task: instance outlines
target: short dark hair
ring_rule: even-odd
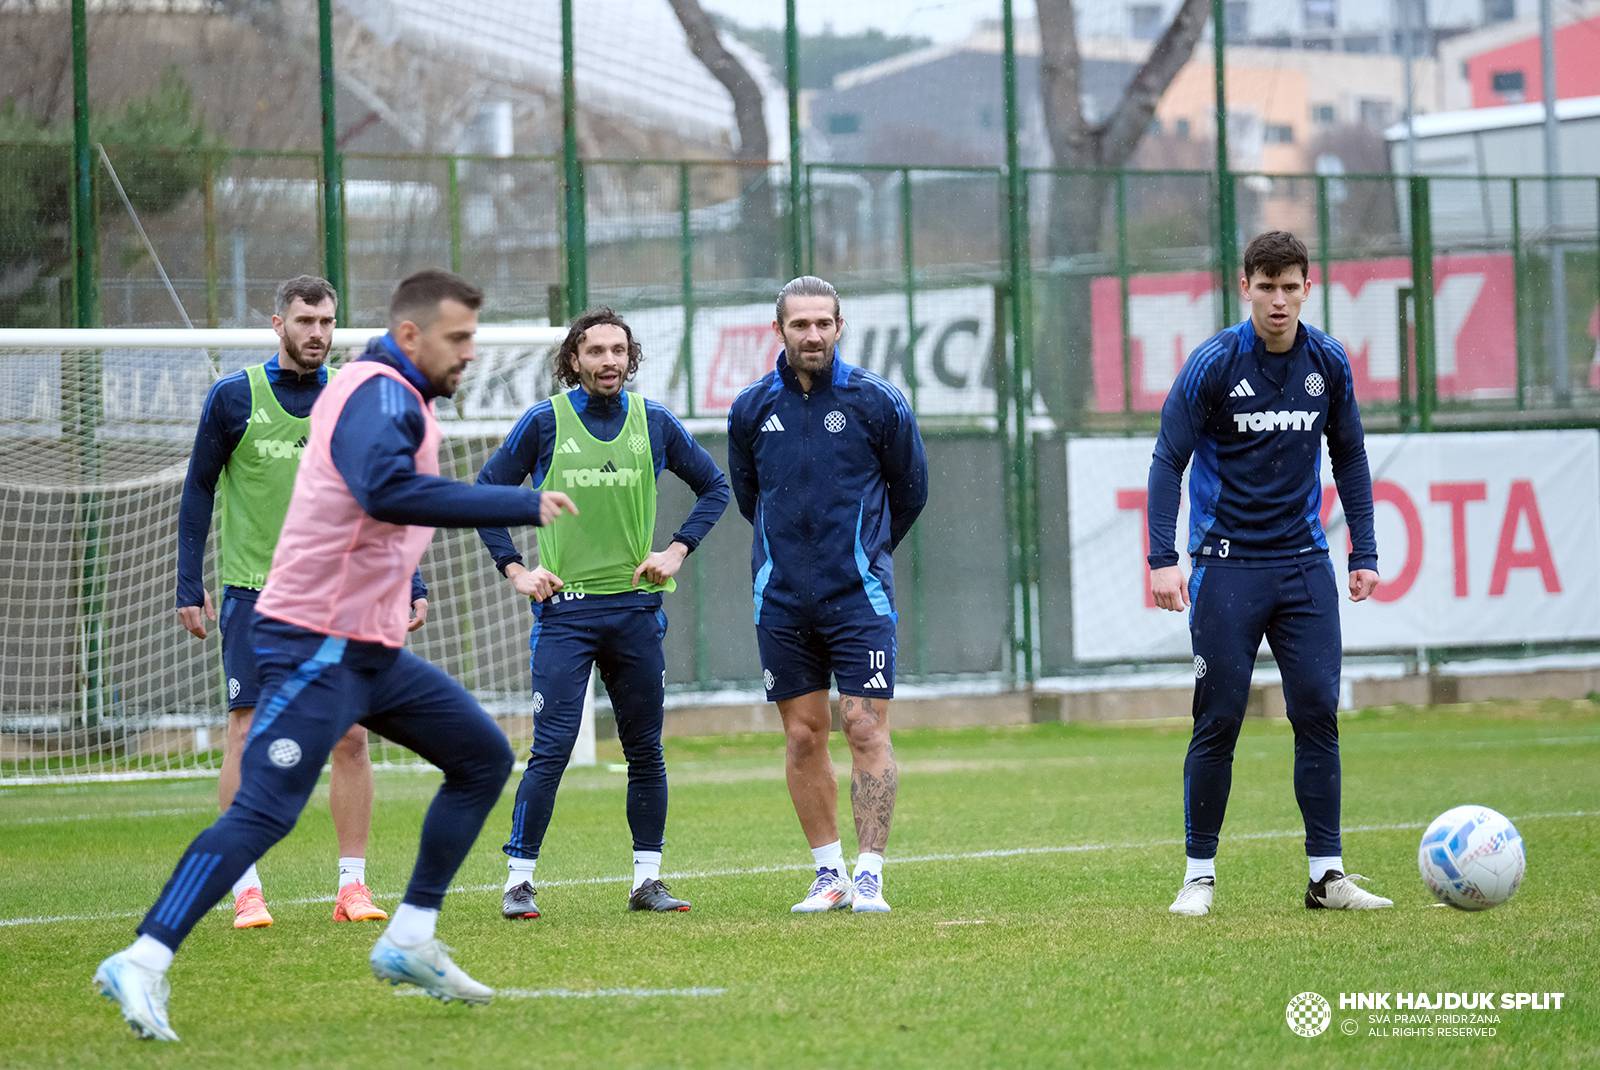
[[[642,347],[635,339],[629,326],[621,316],[609,307],[601,306],[585,312],[572,322],[567,334],[552,358],[552,381],[559,386],[572,387],[581,385],[581,379],[572,363],[586,334],[593,327],[607,325],[618,327],[625,333],[628,346],[628,364],[624,377],[625,381],[635,376],[642,358]]]
[[[1245,250],[1243,258],[1243,274],[1248,281],[1258,270],[1269,278],[1274,278],[1294,266],[1299,266],[1304,278],[1309,278],[1309,257],[1306,245],[1292,233],[1280,229],[1260,234],[1250,241]]]
[[[484,296],[481,290],[457,274],[441,269],[427,269],[412,274],[398,284],[389,303],[389,320],[391,329],[408,319],[423,328],[428,327],[436,317],[439,306],[446,300],[454,300],[475,311],[482,306]]]
[[[284,281],[277,287],[274,300],[274,313],[280,317],[285,313],[294,300],[299,299],[310,305],[317,305],[331,299],[336,305],[338,301],[338,293],[328,281],[320,277],[309,275],[300,275]]]
[[[835,319],[840,318],[840,301],[838,293],[833,285],[819,277],[807,275],[793,279],[782,287],[777,296],[775,306],[775,318],[781,327],[784,323],[784,315],[787,297],[795,296],[808,296],[831,297],[833,302]]]

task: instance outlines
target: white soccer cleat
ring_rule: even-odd
[[[164,973],[133,963],[124,951],[109,957],[100,964],[94,975],[93,981],[100,994],[119,1003],[124,1018],[139,1038],[178,1041],[178,1037],[169,1024],[167,1010],[170,986]]]
[[[456,1000],[475,1005],[487,1005],[494,994],[492,989],[477,982],[455,965],[449,954],[450,949],[437,939],[431,939],[412,948],[403,947],[393,942],[386,931],[378,940],[370,955],[371,968],[378,979],[388,981],[391,985],[412,984],[421,988],[429,995],[446,1003]]]
[[[882,875],[871,873],[859,873],[854,877],[852,908],[853,912],[864,913],[889,913],[891,908],[884,899],[882,893]]]
[[[1184,883],[1175,899],[1169,908],[1170,913],[1188,916],[1203,916],[1209,914],[1214,897],[1215,885],[1214,877],[1197,877]]]
[[[818,913],[847,908],[851,905],[854,893],[851,883],[844,878],[842,874],[831,868],[820,868],[804,899],[790,908],[792,913]]]
[[[1308,909],[1374,910],[1393,907],[1392,901],[1369,892],[1357,886],[1355,882],[1367,880],[1362,875],[1354,874],[1348,876],[1337,870],[1329,870],[1321,881],[1309,882],[1304,901]]]

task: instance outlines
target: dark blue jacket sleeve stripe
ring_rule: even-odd
[[[1348,564],[1349,570],[1366,569],[1377,570],[1378,560],[1374,524],[1374,507],[1369,465],[1364,445],[1364,434],[1353,386],[1353,374],[1344,347],[1331,337],[1323,336],[1323,340],[1337,360],[1344,383],[1333,397],[1327,427],[1330,465],[1350,534],[1352,548]]]
[[[646,401],[646,411],[654,440],[661,443],[661,451],[656,462],[658,475],[663,465],[686,484],[695,494],[697,499],[687,518],[673,535],[671,540],[683,543],[690,551],[696,549],[726,509],[730,496],[728,481],[709,454],[688,432],[674,414],[654,402]]]
[[[1205,421],[1207,404],[1203,391],[1208,371],[1227,350],[1228,337],[1225,333],[1201,346],[1186,362],[1163,405],[1159,431],[1147,482],[1147,562],[1152,569],[1177,565],[1179,558],[1175,546],[1177,518],[1181,499],[1182,475],[1189,462]]]

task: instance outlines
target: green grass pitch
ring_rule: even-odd
[[[784,787],[778,735],[668,741],[672,791],[665,879],[695,905],[688,915],[626,914],[628,851],[621,772],[606,766],[568,771],[539,871],[541,920],[509,924],[498,916],[511,783],[445,903],[440,932],[466,970],[502,992],[487,1009],[407,997],[371,978],[365,959],[378,927],[329,923],[336,851],[323,784],[296,831],[261,864],[274,927],[236,934],[221,911],[202,922],[172,967],[171,1019],[182,1044],[139,1042],[89,983],[96,962],[125,943],[187,842],[210,818],[214,784],[201,780],[16,788],[0,791],[0,1066],[341,1067],[848,1066],[1596,1066],[1600,1051],[1600,704],[1571,702],[1363,712],[1343,720],[1345,860],[1397,907],[1371,915],[1305,911],[1300,902],[1306,876],[1286,723],[1249,722],[1239,743],[1214,915],[1191,920],[1166,913],[1182,871],[1180,780],[1186,725],[1062,726],[896,733],[902,787],[885,880],[891,916],[790,916],[809,879],[809,859]],[[1420,830],[1441,810],[1478,801],[1510,815],[1527,841],[1528,878],[1509,905],[1477,915],[1432,906],[1414,864]],[[1372,1036],[1367,1015],[1337,1010],[1337,992],[1564,992],[1560,1011],[1501,1011],[1496,1037]],[[382,905],[396,905],[437,773],[381,772],[368,875]],[[1335,1001],[1332,1029],[1313,1039],[1294,1035],[1284,1023],[1288,999],[1308,989]]]

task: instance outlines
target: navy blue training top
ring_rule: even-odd
[[[220,378],[207,393],[198,425],[179,507],[176,607],[200,606],[204,599],[204,551],[214,509],[216,487],[221,474],[244,435],[251,413],[251,390],[246,369]],[[305,419],[327,383],[327,366],[303,374],[283,368],[277,354],[263,365],[275,398],[288,414]],[[427,590],[419,572],[413,577],[412,600],[427,597]],[[253,600],[259,592],[248,588],[229,588],[235,595]]]
[[[667,408],[645,398],[645,414],[656,478],[664,469],[673,472],[698,498],[672,539],[694,551],[726,509],[730,496],[727,479],[711,457]],[[547,399],[527,410],[477,476],[478,484],[519,485],[525,479],[538,486],[549,469],[555,451],[556,421],[552,400]],[[625,391],[614,397],[592,396],[580,386],[566,393],[584,427],[597,439],[610,442],[623,432],[630,398]],[[563,608],[574,612],[661,605],[661,592],[630,591],[607,595],[588,595],[582,603],[561,603]],[[505,528],[484,526],[478,533],[502,574],[511,563],[525,563]]]
[[[1352,540],[1348,569],[1377,569],[1371,480],[1349,362],[1342,344],[1318,329],[1301,324],[1289,352],[1269,354],[1248,319],[1215,335],[1189,355],[1164,404],[1148,482],[1149,566],[1154,569],[1179,563],[1173,548],[1182,474],[1191,457],[1189,553],[1197,565],[1261,566],[1312,554],[1327,554],[1328,543],[1321,522],[1321,441],[1326,438],[1334,477]]]
[[[729,475],[741,512],[754,526],[752,557],[754,611],[757,624],[798,626],[894,615],[892,554],[928,501],[927,459],[915,419],[902,393],[881,377],[840,359],[836,346],[831,370],[813,378],[810,393],[804,391],[782,352],[774,369],[743,391],[734,401],[728,416]]]
[[[444,477],[417,472],[414,455],[422,443],[427,423],[417,397],[386,376],[374,376],[355,389],[341,411],[331,437],[331,459],[358,503],[371,517],[389,523],[461,528],[492,524],[538,524],[541,495],[523,488],[474,486]],[[388,336],[372,339],[360,360],[377,360],[398,370],[425,400],[437,396],[430,382]]]

